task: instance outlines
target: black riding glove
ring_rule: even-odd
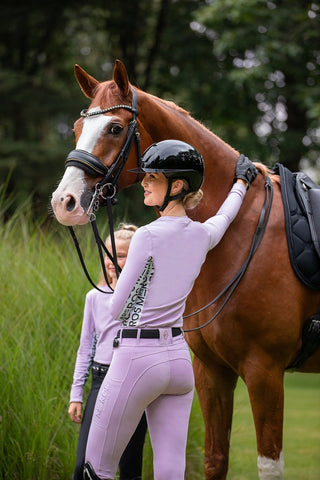
[[[249,188],[250,184],[255,178],[256,177],[258,172],[254,164],[246,157],[242,154],[241,154],[238,159],[236,165],[234,183],[239,178],[243,180],[248,184],[247,189]]]

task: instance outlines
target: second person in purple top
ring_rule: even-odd
[[[236,182],[216,215],[203,223],[192,221],[186,214],[186,208],[195,207],[202,197],[201,187],[204,173],[203,159],[199,152],[186,143],[174,140],[167,140],[153,145],[147,149],[142,158],[141,167],[135,170],[145,175],[141,183],[144,190],[144,204],[158,208],[160,216],[157,220],[137,230],[130,245],[126,264],[113,294],[110,311],[113,318],[119,320],[119,331],[114,342],[113,360],[99,392],[88,438],[84,479],[94,480],[115,478],[119,458],[145,410],[154,457],[153,467],[155,480],[185,480],[185,455],[189,420],[194,390],[194,379],[189,349],[183,335],[183,314],[187,297],[191,290],[209,250],[216,246],[239,211],[248,186],[257,174],[255,166],[243,155],[238,158],[235,175]]]
[[[91,289],[86,295],[80,341],[75,366],[68,413],[72,421],[76,423],[81,423],[77,451],[76,463],[72,480],[83,480],[83,470],[85,458],[86,444],[97,394],[112,360],[113,350],[113,341],[118,329],[118,322],[111,317],[110,310],[110,305],[117,278],[116,270],[112,260],[106,254],[104,260],[108,283],[108,285],[102,271],[98,289]],[[142,463],[143,449],[146,431],[146,420],[144,414],[139,424],[119,461],[119,480],[141,480],[142,474]],[[121,224],[114,233],[118,267],[122,269],[126,262],[129,245],[137,228],[135,225]],[[84,411],[82,416],[84,387],[91,371],[92,380],[91,387],[86,403]],[[106,248],[111,252],[111,239],[109,235],[106,240]]]

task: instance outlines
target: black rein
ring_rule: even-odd
[[[132,111],[132,119],[129,124],[127,135],[122,148],[116,160],[110,168],[103,165],[99,158],[86,151],[76,149],[71,151],[66,159],[65,166],[75,166],[93,177],[104,176],[96,185],[93,196],[87,211],[91,223],[98,248],[101,265],[107,283],[111,290],[106,273],[102,249],[103,249],[115,265],[117,277],[119,276],[120,270],[117,261],[114,237],[114,229],[112,211],[112,207],[116,202],[115,196],[117,192],[117,182],[130,153],[134,141],[135,139],[139,163],[141,159],[141,152],[140,139],[137,127],[137,117],[138,113],[137,96],[135,90],[132,86],[132,105],[117,105],[97,111],[89,112],[82,110],[80,116],[87,117],[107,113],[117,109],[126,109]],[[229,291],[224,301],[212,318],[200,326],[183,331],[190,332],[201,329],[208,325],[217,317],[229,300],[243,277],[247,268],[263,237],[270,214],[273,197],[273,190],[270,178],[266,176],[265,185],[266,192],[257,227],[254,234],[249,253],[244,263],[234,277],[213,300],[200,309],[183,317],[184,319],[197,314],[209,307]],[[106,205],[108,210],[109,228],[113,255],[108,251],[97,230],[95,213],[101,205]],[[89,281],[95,288],[103,293],[112,293],[101,290],[94,284],[88,272],[74,231],[72,227],[68,227],[77,250],[82,267]]]
[[[266,176],[265,183],[265,187],[266,191],[265,198],[260,214],[259,221],[256,229],[254,235],[249,253],[244,263],[234,277],[213,300],[211,300],[208,304],[196,311],[183,317],[184,319],[195,315],[201,312],[210,306],[223,296],[231,287],[231,289],[222,304],[212,318],[205,323],[197,327],[190,329],[184,329],[184,332],[190,332],[199,330],[208,325],[217,317],[227,303],[237,287],[245,273],[249,264],[261,241],[265,231],[269,217],[273,199],[273,190],[272,183],[269,176]]]
[[[111,292],[107,292],[99,288],[92,280],[86,267],[80,247],[73,228],[70,225],[68,228],[76,248],[82,267],[87,278],[93,287],[103,293],[112,293],[105,268],[103,249],[115,266],[117,278],[121,270],[118,265],[116,251],[114,235],[114,228],[112,212],[112,205],[116,204],[117,182],[129,156],[134,141],[136,142],[138,161],[140,163],[141,155],[141,150],[139,133],[137,129],[138,103],[135,89],[132,86],[132,106],[124,104],[115,105],[104,109],[87,113],[87,110],[82,110],[80,114],[83,117],[89,117],[110,112],[117,109],[125,109],[132,112],[132,119],[129,124],[127,134],[121,150],[116,160],[109,168],[104,165],[99,158],[89,152],[78,149],[72,150],[68,155],[65,163],[65,167],[74,166],[83,170],[89,175],[95,177],[102,176],[102,179],[97,183],[89,206],[87,211],[94,234],[98,249],[103,274]],[[106,247],[98,232],[95,213],[100,206],[107,206],[110,236],[112,249],[112,256]]]

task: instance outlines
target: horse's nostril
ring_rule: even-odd
[[[75,208],[76,203],[73,197],[70,197],[70,198],[67,203],[66,206],[67,211],[70,212]]]

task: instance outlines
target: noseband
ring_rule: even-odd
[[[132,118],[129,124],[127,134],[121,150],[117,157],[116,161],[109,167],[105,166],[98,157],[84,150],[78,149],[72,150],[68,155],[65,162],[65,167],[74,166],[84,171],[89,175],[93,177],[103,177],[97,184],[87,211],[94,233],[99,253],[101,265],[106,282],[110,288],[105,268],[102,250],[103,249],[115,265],[116,273],[118,278],[120,269],[117,262],[114,234],[112,211],[112,205],[116,204],[116,195],[118,188],[117,182],[129,156],[134,140],[136,143],[138,164],[140,164],[141,156],[141,152],[140,137],[137,128],[138,103],[136,90],[131,86],[132,94],[132,106],[124,104],[115,105],[101,110],[89,112],[82,110],[80,115],[85,118],[110,112],[119,109],[125,109],[132,112]],[[110,233],[113,257],[107,249],[97,230],[95,213],[101,205],[106,205],[108,210]],[[68,227],[77,250],[82,267],[89,281],[95,288],[104,293],[108,293],[98,288],[91,279],[86,267],[75,233],[72,227]]]

